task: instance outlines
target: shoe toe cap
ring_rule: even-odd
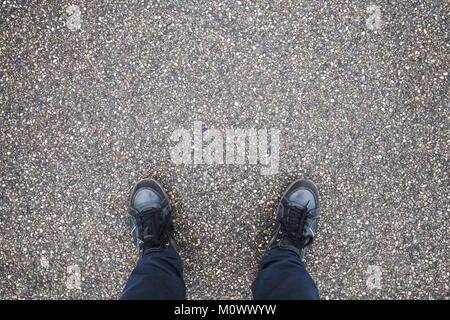
[[[153,208],[159,207],[159,205],[161,201],[161,199],[157,193],[153,190],[149,188],[142,188],[138,190],[137,190],[133,198],[132,205],[136,210],[140,211]]]
[[[303,188],[299,188],[291,193],[287,198],[288,200],[289,201],[304,207],[306,205],[308,209],[312,209],[316,207],[316,201],[314,195],[311,191],[308,190]]]

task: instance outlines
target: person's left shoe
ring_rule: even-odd
[[[131,231],[135,245],[138,250],[140,257],[154,251],[159,251],[170,246],[176,250],[176,245],[173,236],[173,225],[171,211],[172,211],[167,194],[158,182],[152,179],[145,179],[136,184],[131,193],[131,197],[129,207],[129,215]]]

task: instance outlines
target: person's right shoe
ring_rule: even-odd
[[[270,250],[277,247],[281,249],[290,250],[294,252],[303,260],[306,249],[312,244],[317,227],[320,212],[319,205],[319,194],[315,185],[309,181],[299,179],[292,183],[287,189],[283,195],[277,210],[277,219],[272,238],[269,243],[267,249]]]

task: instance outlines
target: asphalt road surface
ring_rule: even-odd
[[[1,1],[0,28],[0,144],[0,299],[117,299],[137,259],[128,226],[127,207],[130,190],[138,180],[150,177],[158,180],[166,188],[174,208],[175,235],[184,266],[188,299],[251,299],[250,286],[274,226],[276,209],[282,192],[296,178],[310,179],[318,186],[321,198],[321,216],[315,242],[306,256],[306,263],[323,299],[449,299],[449,199],[448,152],[449,130],[448,22],[449,2],[442,0],[376,1]],[[256,164],[248,160],[233,165],[225,161],[226,130],[252,128],[264,132],[279,131],[279,148],[272,144],[265,150],[273,154],[274,166],[268,174],[260,156]],[[200,133],[215,128],[224,138],[224,163],[198,163],[193,157],[178,165],[171,154],[177,144],[170,136],[180,128],[194,137],[194,122],[201,122]]]

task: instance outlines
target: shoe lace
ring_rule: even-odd
[[[309,202],[303,207],[296,205],[291,204],[287,205],[286,213],[280,221],[282,229],[286,236],[293,242],[295,246],[301,249],[305,247],[305,237],[303,233],[304,229],[309,213],[312,209],[307,208]]]
[[[169,217],[169,215],[164,216],[162,208],[151,208],[153,209],[146,210],[140,213],[141,218],[140,221],[140,225],[142,232],[142,239],[144,246],[144,250],[151,248],[163,246],[168,242],[173,226]]]

